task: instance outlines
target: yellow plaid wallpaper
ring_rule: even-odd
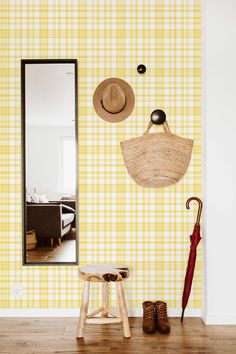
[[[81,287],[77,266],[22,266],[21,179],[21,137],[20,60],[32,58],[78,58],[79,148],[79,257],[81,265],[98,262],[125,262],[133,268],[133,273],[125,285],[129,308],[140,308],[142,300],[153,299],[166,299],[170,308],[180,308],[185,271],[189,249],[189,240],[196,214],[196,209],[185,210],[185,200],[192,195],[201,196],[201,133],[201,0],[76,0],[34,0],[9,1],[1,0],[1,31],[1,120],[0,163],[1,172],[0,199],[0,307],[5,308],[75,308],[79,306]],[[124,165],[119,142],[143,134],[151,112],[158,107],[166,112],[170,128],[178,135],[194,139],[194,151],[188,173],[177,185],[163,189],[145,189],[138,186],[131,180]],[[93,92],[99,82],[108,77],[118,77],[127,81],[133,88],[136,99],[135,109],[129,119],[116,124],[105,122],[95,114],[92,103]],[[200,244],[194,283],[189,304],[190,308],[200,308],[202,279]],[[21,297],[13,297],[11,289],[16,284],[22,284],[23,292]],[[139,75],[135,69],[140,62],[148,66],[145,75]],[[94,286],[93,291],[97,299],[92,305],[96,306],[100,295],[99,288]]]

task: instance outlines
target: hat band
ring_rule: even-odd
[[[101,103],[102,108],[107,112],[114,115],[117,114],[121,113],[124,109],[126,105],[127,101],[126,96],[125,99],[125,103],[121,110],[113,113],[113,112],[108,111],[104,106],[102,100],[100,101]]]

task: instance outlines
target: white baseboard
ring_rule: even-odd
[[[201,317],[201,309],[186,309],[185,312],[185,317]],[[143,316],[143,312],[142,308],[137,308],[135,309],[128,309],[129,317],[141,317]],[[171,317],[181,317],[182,309],[168,309],[168,316]]]
[[[23,309],[18,309],[7,308],[3,309],[0,309],[0,317],[79,317],[79,308],[65,308],[61,309],[55,308],[45,308]],[[186,309],[185,313],[185,317],[201,317],[201,309]],[[130,309],[128,311],[130,317],[142,317],[143,311],[142,313],[142,308],[136,308]],[[181,309],[169,309],[168,312],[169,317],[181,317]],[[94,309],[90,309],[91,313]]]
[[[203,320],[206,325],[236,325],[236,314],[232,315],[227,315],[229,314],[224,315],[220,314],[218,315],[207,315],[203,317]]]
[[[46,317],[79,317],[79,308],[60,308],[62,309],[54,308],[50,308],[18,309],[7,308],[3,309],[0,309],[0,317]],[[236,325],[236,315],[209,315],[205,316],[201,309],[190,309],[186,308],[185,313],[185,317],[201,317],[206,325]],[[130,317],[142,317],[142,308],[136,308],[130,309],[128,311]],[[181,317],[181,309],[169,309],[168,312],[169,317]],[[90,309],[91,313],[94,309]]]

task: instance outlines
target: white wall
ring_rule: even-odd
[[[25,105],[26,112],[27,124],[34,125],[39,125],[39,124],[47,126],[74,126],[75,114],[75,82],[74,84],[75,66],[73,63],[55,63],[31,64],[27,63],[25,67],[25,81],[26,87],[25,91],[26,99],[26,107]]]
[[[38,194],[45,194],[49,200],[57,200],[64,195],[60,189],[61,183],[61,155],[62,155],[60,143],[60,137],[74,137],[74,127],[59,127],[37,126],[27,126],[26,137],[26,186],[32,191],[35,187]]]
[[[203,31],[204,49],[203,53],[204,81],[204,109],[203,113],[205,124],[205,215],[204,226],[205,260],[204,295],[204,303],[203,316],[207,324],[223,324],[236,323],[236,84],[236,0],[208,0],[203,2]]]

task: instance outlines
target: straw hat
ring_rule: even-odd
[[[131,87],[128,83],[121,79],[117,78],[108,78],[100,83],[97,87],[94,93],[93,100],[94,109],[99,116],[106,121],[113,122],[119,122],[125,119],[132,113],[135,103],[135,99],[133,91]]]

